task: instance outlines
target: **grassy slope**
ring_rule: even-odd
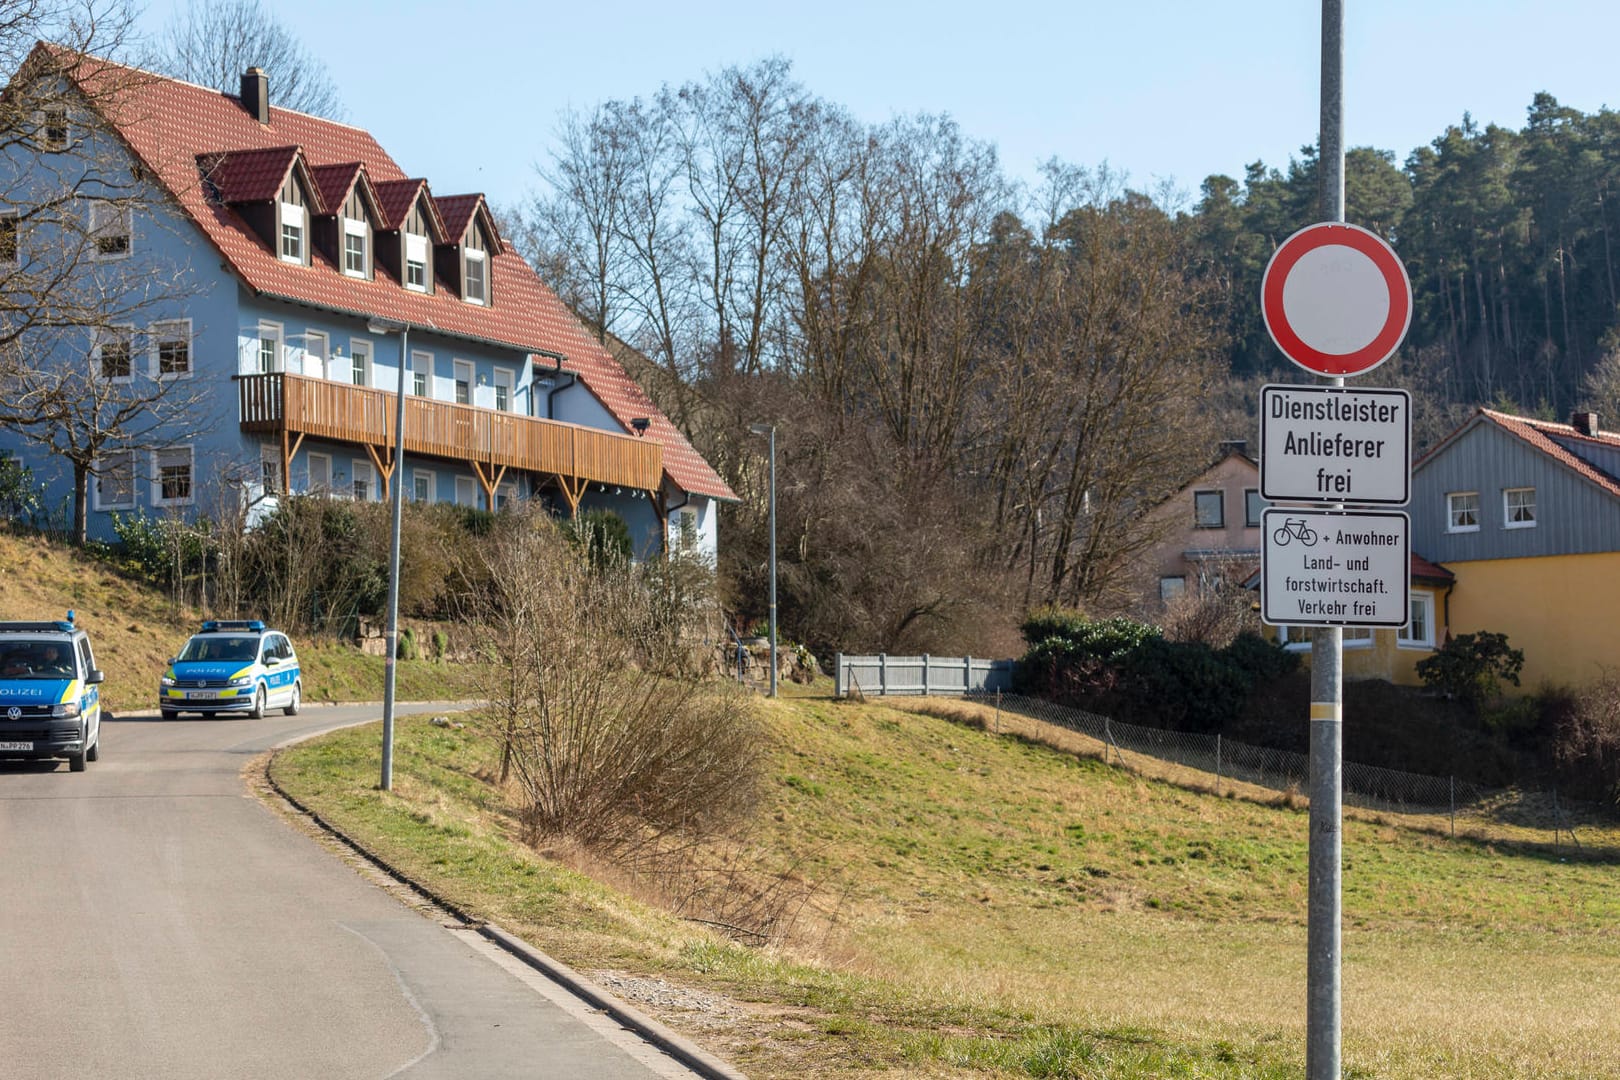
[[[115,712],[155,711],[157,682],[168,659],[182,647],[203,616],[198,612],[178,609],[159,592],[124,578],[104,565],[82,559],[70,549],[39,539],[0,532],[0,620],[59,619],[71,608],[90,634],[97,660],[106,675],[102,700]],[[377,701],[382,697],[383,660],[334,643],[295,639],[304,673],[305,701]],[[399,694],[403,700],[461,699],[471,695],[469,667],[418,662],[403,662],[398,666]]]
[[[768,705],[776,761],[766,807],[748,841],[759,862],[817,885],[786,948],[754,950],[729,945],[504,839],[511,823],[486,782],[490,751],[473,733],[404,724],[393,796],[369,790],[376,739],[350,732],[282,758],[275,772],[298,795],[461,904],[504,923],[583,969],[628,969],[729,995],[738,1007],[666,1014],[758,1076],[875,1074],[886,1066],[916,1075],[1144,1076],[1296,1076],[1303,1057],[1306,819],[1303,810],[1191,793],[1016,738],[889,707],[803,699]],[[1609,975],[1620,956],[1620,907],[1614,867],[1515,854],[1362,820],[1345,824],[1345,1052],[1349,1075],[1409,1078],[1620,1075],[1620,1047],[1612,1037],[1620,987]]]

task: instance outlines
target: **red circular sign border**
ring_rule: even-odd
[[[1389,359],[1406,335],[1412,314],[1411,285],[1404,266],[1387,243],[1369,230],[1348,223],[1332,222],[1312,224],[1289,236],[1271,257],[1263,277],[1262,312],[1268,331],[1278,347],[1295,365],[1320,376],[1341,377],[1365,374]],[[1282,292],[1289,271],[1308,252],[1330,245],[1347,246],[1367,256],[1383,275],[1390,297],[1390,311],[1384,325],[1371,342],[1351,354],[1326,354],[1307,345],[1288,325],[1282,304]]]

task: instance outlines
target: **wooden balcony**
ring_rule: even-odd
[[[404,449],[407,454],[467,464],[490,495],[509,468],[555,478],[574,508],[589,482],[657,492],[662,476],[661,446],[653,441],[581,426],[408,395],[406,399]],[[276,373],[238,376],[241,429],[281,435],[284,471],[305,436],[365,446],[384,478],[385,491],[393,473],[396,393],[294,374]]]

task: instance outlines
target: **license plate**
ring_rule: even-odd
[[[0,741],[0,751],[25,752],[32,752],[35,744],[31,741]]]
[[[186,696],[188,700],[216,700],[218,696],[216,692],[210,691],[188,691]]]

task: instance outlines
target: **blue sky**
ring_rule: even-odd
[[[1125,171],[1139,187],[1164,178],[1193,194],[1208,173],[1241,174],[1254,159],[1280,167],[1317,133],[1320,0],[1170,0],[964,3],[825,0],[809,5],[727,2],[554,4],[517,0],[277,0],[267,5],[328,67],[353,124],[369,129],[409,173],[426,176],[438,195],[482,191],[498,205],[512,205],[537,187],[534,164],[548,159],[561,109],[650,94],[730,65],[783,54],[807,89],[871,123],[918,111],[950,113],[968,135],[994,143],[1009,176],[1028,179],[1046,158]],[[1532,95],[1542,89],[1584,112],[1620,102],[1620,76],[1611,57],[1620,33],[1620,4],[1607,0],[1537,4],[1521,0],[1345,0],[1347,145],[1374,145],[1403,157],[1470,111],[1477,121],[1520,128]],[[144,18],[149,33],[161,28],[174,3],[155,0]]]

